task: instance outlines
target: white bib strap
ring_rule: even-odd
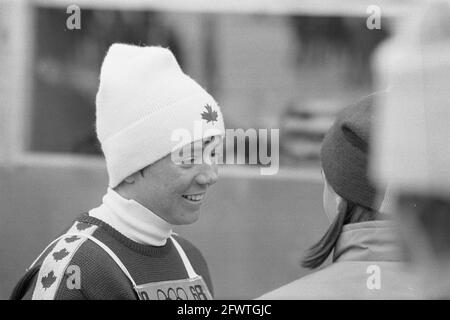
[[[181,246],[175,239],[175,238],[171,236],[171,239],[180,256],[182,260],[186,270],[189,278],[193,278],[198,277],[197,273],[194,270],[185,252]]]

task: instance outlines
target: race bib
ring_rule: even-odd
[[[198,277],[179,280],[156,282],[141,285],[137,285],[135,288],[140,300],[212,300],[212,297],[205,282],[203,280],[201,276],[196,276]]]

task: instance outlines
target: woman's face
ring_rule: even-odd
[[[324,184],[323,197],[323,202],[324,210],[330,222],[332,222],[335,218],[338,213],[338,207],[340,198],[334,191],[328,183],[322,170],[322,176]]]
[[[170,154],[160,160],[145,168],[141,174],[137,173],[133,175],[133,182],[129,187],[132,191],[130,197],[162,218],[171,224],[176,225],[181,225],[190,224],[196,221],[199,216],[199,210],[205,199],[207,191],[218,179],[218,169],[215,159],[215,154],[216,148],[221,144],[221,139],[210,139],[203,140],[202,144],[194,144],[195,148],[200,148],[197,153],[195,151],[180,163],[175,163],[172,159]],[[210,149],[205,147],[211,143]],[[203,159],[194,159],[198,156]]]

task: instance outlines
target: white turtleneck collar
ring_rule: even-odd
[[[127,200],[109,187],[107,192],[104,196],[102,205],[89,211],[89,215],[106,223],[133,241],[143,244],[157,246],[161,246],[165,245],[167,240],[172,234],[172,225],[167,222],[134,200]]]

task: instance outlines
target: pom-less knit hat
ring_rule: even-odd
[[[109,187],[114,188],[127,177],[153,163],[174,151],[177,147],[181,148],[180,141],[172,136],[175,131],[190,133],[190,139],[183,138],[184,145],[211,136],[224,134],[223,118],[219,107],[214,99],[198,84],[182,71],[171,51],[161,47],[141,47],[123,44],[114,44],[109,48],[101,68],[100,83],[96,99],[96,131],[105,156],[109,180]],[[200,125],[201,135],[197,134]]]
[[[321,150],[321,160],[324,174],[327,181],[338,195],[359,205],[375,210],[379,209],[377,193],[375,188],[369,180],[368,163],[368,156],[370,137],[370,133],[374,115],[373,108],[374,101],[379,94],[373,94],[363,99],[354,105],[346,108],[339,112],[336,121],[326,135],[323,142]]]

